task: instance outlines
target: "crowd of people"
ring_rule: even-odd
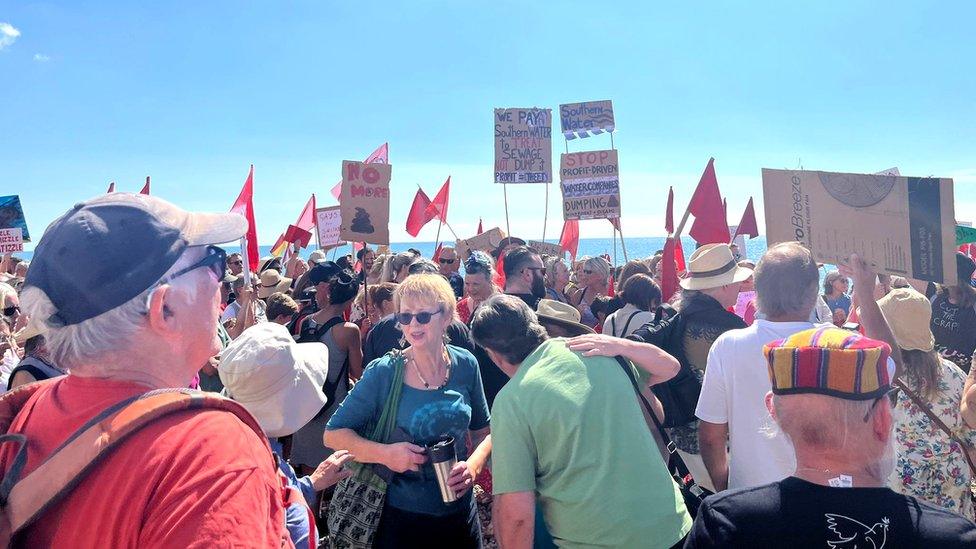
[[[957,276],[940,285],[877,274],[856,255],[829,273],[800,243],[775,244],[753,263],[728,244],[704,244],[690,256],[675,296],[662,295],[663,253],[615,266],[607,255],[566,260],[542,255],[515,236],[486,251],[440,247],[435,256],[365,247],[350,256],[325,251],[260,258],[254,270],[239,253],[226,254],[218,245],[241,239],[247,222],[237,214],[192,213],[148,195],[111,193],[78,204],[48,226],[29,263],[8,255],[0,263],[0,384],[0,421],[10,436],[0,440],[0,501],[16,545],[34,547],[635,547],[976,547],[976,383],[976,292],[973,259],[958,253]],[[195,407],[143,416],[110,451],[96,459],[72,445],[108,414],[119,414],[163,391],[219,394],[247,410],[243,417],[204,399]],[[43,495],[30,474],[52,459],[80,465]],[[25,492],[37,512],[24,512]]]

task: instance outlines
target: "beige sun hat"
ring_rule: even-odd
[[[243,405],[255,418],[269,437],[279,437],[293,434],[315,417],[328,402],[322,388],[328,376],[328,348],[322,343],[296,343],[285,326],[271,322],[263,322],[250,327],[222,351],[218,371],[220,379],[225,387],[224,394]]]
[[[931,351],[934,347],[934,339],[930,326],[932,314],[931,303],[923,294],[910,287],[904,287],[894,289],[878,301],[878,305],[891,329],[897,344],[904,350],[910,350]]]
[[[258,298],[264,299],[277,292],[285,292],[289,289],[292,282],[291,278],[284,277],[279,271],[273,269],[269,269],[262,272],[260,276],[260,282],[258,290]]]
[[[681,288],[688,290],[705,290],[745,281],[752,275],[753,270],[748,268],[739,266],[728,244],[718,243],[701,246],[693,253],[688,262],[686,277],[680,281]]]
[[[595,333],[595,331],[590,327],[580,323],[581,317],[580,313],[576,308],[571,305],[554,300],[546,299],[541,299],[538,303],[536,314],[539,319],[540,323],[544,325],[548,323],[556,324],[564,328],[573,336],[578,335]]]

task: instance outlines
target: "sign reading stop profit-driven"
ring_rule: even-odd
[[[0,254],[19,252],[23,252],[23,239],[22,230],[19,228],[10,228],[6,229],[0,229]]]
[[[620,218],[619,168],[617,150],[604,150],[561,154],[560,177],[563,200],[564,220],[607,219]]]
[[[552,183],[552,155],[551,138],[552,122],[551,109],[525,108],[495,109],[494,121],[495,183]]]
[[[376,244],[389,244],[389,223],[391,164],[370,164],[354,161],[343,161],[340,207],[341,217],[340,238],[353,242],[366,242]]]

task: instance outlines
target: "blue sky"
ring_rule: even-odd
[[[721,190],[728,197],[730,221],[735,222],[750,195],[762,217],[760,169],[766,167],[872,172],[898,165],[903,174],[954,177],[957,219],[976,218],[976,123],[971,22],[976,10],[970,3],[836,2],[733,2],[656,5],[644,2],[414,2],[159,2],[6,2],[0,8],[0,68],[0,194],[20,194],[33,233],[78,200],[101,193],[113,179],[121,190],[138,191],[146,175],[152,175],[154,193],[191,209],[228,210],[253,162],[256,172],[257,222],[261,244],[270,243],[297,215],[312,191],[327,205],[343,159],[361,159],[388,140],[393,168],[392,239],[403,240],[406,213],[418,182],[433,196],[447,175],[453,175],[450,221],[462,237],[472,235],[480,215],[487,226],[505,226],[501,186],[492,184],[492,113],[495,106],[557,107],[561,103],[612,98],[615,106],[625,233],[629,236],[662,234],[666,186],[675,184],[678,207],[683,209],[708,158],[714,155]],[[543,233],[543,185],[508,186],[512,233],[537,238]],[[557,237],[561,224],[558,186],[551,186],[547,237]],[[610,237],[609,223],[591,220],[581,225],[582,236]],[[608,137],[571,141],[570,151],[609,148]],[[435,223],[420,233],[421,240],[434,240]],[[554,160],[565,146],[559,137],[554,140]]]

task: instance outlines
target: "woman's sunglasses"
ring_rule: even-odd
[[[4,316],[12,316],[16,313],[19,313],[21,310],[19,306],[9,306],[11,307],[6,307],[2,309],[2,312]]]
[[[434,315],[444,312],[441,310],[431,312],[409,313],[396,313],[396,319],[398,323],[404,326],[409,325],[413,319],[416,319],[419,324],[424,325],[429,324]]]

